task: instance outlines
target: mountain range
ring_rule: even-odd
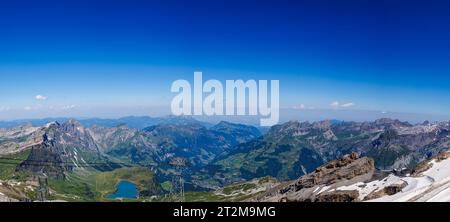
[[[350,153],[355,152],[374,159],[376,168],[380,170],[390,170],[402,168],[412,168],[422,161],[448,149],[450,145],[449,122],[435,123],[426,123],[414,125],[396,120],[386,119],[380,119],[373,122],[340,122],[324,121],[311,123],[294,121],[272,127],[264,136],[249,142],[239,144],[231,151],[220,156],[214,160],[205,168],[201,170],[202,174],[198,174],[198,178],[213,178],[217,181],[222,181],[221,185],[267,176],[271,176],[283,180],[292,180],[308,173],[325,163]]]
[[[196,119],[189,117],[168,116],[162,117],[136,116],[126,116],[128,117],[117,118],[119,119],[97,118],[76,118],[83,126],[88,127],[97,126],[110,127],[114,127],[122,124],[126,124],[129,128],[142,129],[151,126],[161,124],[200,124],[209,127],[213,125],[213,124],[196,120]],[[62,117],[60,118],[54,118],[32,119],[25,119],[6,121],[0,121],[0,128],[13,128],[25,125],[30,124],[34,126],[42,126],[48,123],[53,122],[57,122],[61,123],[66,122],[75,118],[66,118]]]
[[[141,190],[147,195],[160,195],[170,190],[170,181],[174,173],[170,161],[174,158],[182,158],[187,160],[186,172],[184,174],[187,191],[200,191],[221,189],[228,186],[268,177],[278,181],[292,181],[309,174],[325,164],[348,154],[354,153],[372,159],[375,172],[389,172],[408,169],[412,170],[422,162],[447,150],[450,146],[450,131],[449,122],[413,124],[390,119],[381,119],[371,122],[322,121],[313,123],[293,121],[274,126],[262,134],[258,128],[251,126],[226,122],[221,122],[215,125],[204,123],[188,117],[166,117],[153,123],[149,122],[133,125],[141,127],[129,127],[123,119],[111,121],[119,124],[112,126],[105,124],[91,124],[84,125],[81,121],[70,119],[64,122],[55,121],[42,125],[30,124],[0,129],[0,151],[1,167],[0,180],[29,182],[35,180],[36,175],[45,175],[51,178],[56,193],[69,191],[66,186],[70,183],[75,193],[86,198],[98,198],[99,193],[107,192],[98,188],[98,176],[110,172],[122,172],[113,174],[119,177],[128,174],[122,169],[135,169],[148,179],[141,184],[152,184],[152,190]]]

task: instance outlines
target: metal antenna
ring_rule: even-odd
[[[185,200],[185,192],[184,185],[183,172],[187,166],[187,162],[185,158],[173,157],[175,158],[172,158],[169,164],[172,166],[173,170],[172,184],[171,193],[171,200],[175,202],[184,202]]]
[[[46,201],[49,194],[48,184],[48,180],[46,176],[44,175],[40,175],[42,176],[38,176],[39,187],[37,191],[39,201],[44,202]]]

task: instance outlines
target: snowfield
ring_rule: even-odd
[[[367,201],[370,202],[450,202],[450,158],[448,158],[440,161],[433,159],[428,163],[431,167],[418,176],[399,177],[392,174],[387,177],[386,178],[365,183],[360,182],[352,185],[337,188],[336,190],[347,191],[355,190],[359,192],[359,199],[362,201],[370,194],[381,191],[388,186],[406,184],[406,186],[399,192],[391,196],[387,195]]]
[[[420,177],[395,177],[400,181],[405,181],[408,185],[400,192],[394,195],[390,196],[386,196],[370,201],[379,202],[450,202],[450,157],[439,162],[434,158],[429,164],[433,165],[431,168],[422,173]]]

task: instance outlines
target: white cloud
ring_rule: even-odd
[[[351,107],[356,106],[356,104],[352,102],[345,103],[341,104],[339,101],[335,101],[331,103],[330,106],[334,109],[343,108],[347,108]]]
[[[292,107],[292,109],[297,110],[312,110],[317,109],[313,106],[307,106],[303,104],[299,104],[301,105],[296,105]]]
[[[28,106],[25,106],[24,109],[25,111],[29,111],[32,110],[32,107]]]
[[[44,101],[47,100],[47,97],[42,95],[36,95],[35,99],[36,97],[36,100]]]
[[[346,108],[355,106],[356,104],[352,102],[347,103],[343,104],[340,106]]]
[[[340,103],[337,101],[335,101],[330,104],[331,107],[336,109],[337,108],[339,107]]]

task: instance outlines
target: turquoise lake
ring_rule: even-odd
[[[109,199],[137,199],[138,197],[138,190],[136,185],[135,184],[128,181],[121,181],[117,186],[116,191],[115,193],[108,196]]]

